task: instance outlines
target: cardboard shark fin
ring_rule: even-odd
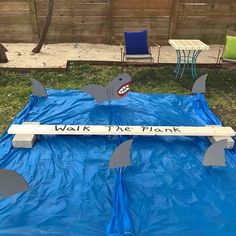
[[[14,171],[4,169],[0,169],[0,190],[1,194],[4,198],[7,197],[8,197],[17,193],[20,192],[28,191],[28,185],[24,178],[20,175]]]
[[[208,76],[208,74],[205,74],[203,75],[196,80],[192,88],[192,92],[193,94],[196,93],[205,93],[206,91],[206,80]]]
[[[30,78],[30,79],[32,83],[32,95],[40,97],[46,97],[48,96],[46,90],[42,84],[37,80],[33,78]]]
[[[133,140],[134,139],[131,139],[124,142],[117,147],[113,153],[109,163],[109,168],[116,168],[129,166],[131,163],[131,157],[130,159],[131,154],[130,149],[131,151],[131,147]]]
[[[225,166],[225,150],[223,150],[228,148],[228,143],[227,139],[224,139],[213,143],[207,150],[204,156],[203,162],[203,166]]]
[[[95,98],[96,102],[103,102],[109,100],[108,96],[106,92],[106,88],[104,86],[93,84],[91,84],[86,86],[81,90],[89,94],[93,97]]]

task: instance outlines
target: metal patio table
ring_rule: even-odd
[[[198,76],[196,70],[196,62],[199,55],[203,50],[209,50],[209,46],[201,41],[199,40],[194,40],[174,39],[169,39],[169,44],[176,50],[177,58],[177,62],[175,70],[176,78],[180,78],[183,76],[186,66],[186,65],[190,65],[191,67],[192,78],[194,79],[198,78]]]

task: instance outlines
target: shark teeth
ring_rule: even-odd
[[[118,95],[122,96],[126,94],[129,90],[129,84],[123,86],[118,90],[117,94],[118,92]]]

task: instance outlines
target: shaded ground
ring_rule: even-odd
[[[165,93],[188,94],[190,93],[193,81],[192,80],[190,74],[186,73],[184,77],[180,81],[174,78],[172,66],[165,66],[157,68],[135,68],[133,67],[127,68],[83,65],[79,66],[72,66],[66,73],[46,72],[34,72],[26,74],[19,74],[11,72],[0,72],[0,134],[8,127],[15,116],[26,104],[31,91],[31,85],[29,81],[30,76],[39,80],[47,87],[59,89],[80,89],[85,85],[90,83],[105,84],[114,76],[123,71],[129,73],[133,79],[133,83],[131,87],[131,91],[146,93]],[[199,74],[209,73],[207,84],[207,98],[210,106],[223,122],[225,126],[232,126],[236,131],[236,70],[220,70],[217,75],[213,69],[198,69]]]

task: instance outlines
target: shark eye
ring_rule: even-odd
[[[122,78],[120,78],[119,81],[122,81]]]

